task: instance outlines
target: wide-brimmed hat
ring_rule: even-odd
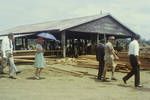
[[[113,36],[109,36],[108,39],[110,40],[114,40],[116,38]]]

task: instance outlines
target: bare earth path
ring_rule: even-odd
[[[141,80],[144,86],[143,88],[139,89],[134,88],[133,83],[133,78],[128,81],[128,85],[126,86],[123,84],[121,78],[126,74],[117,72],[116,76],[118,80],[117,81],[107,82],[102,82],[97,80],[94,76],[90,76],[86,75],[78,77],[79,76],[73,76],[70,74],[52,70],[50,66],[44,69],[43,74],[42,72],[43,79],[39,80],[33,80],[32,78],[34,70],[34,68],[30,65],[21,65],[17,66],[23,71],[18,75],[18,79],[15,80],[7,78],[8,77],[7,73],[6,75],[0,75],[0,100],[143,100],[150,100],[150,71],[141,71]],[[88,72],[88,73],[92,73],[96,75],[97,71],[96,69],[79,68],[75,67],[77,68],[69,67],[73,70],[84,70]],[[66,66],[64,65],[60,65],[54,64],[53,67],[57,67]]]

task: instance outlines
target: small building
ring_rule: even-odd
[[[21,41],[23,46],[27,47],[29,43],[28,39],[34,38],[38,33],[43,32],[47,32],[53,34],[60,42],[63,52],[63,57],[66,57],[66,54],[70,51],[67,51],[69,47],[79,44],[80,46],[89,45],[90,45],[90,43],[94,44],[99,43],[99,40],[103,39],[106,41],[107,36],[113,35],[114,36],[117,38],[129,38],[135,35],[137,33],[135,33],[124,25],[111,15],[109,14],[105,14],[107,15],[98,15],[88,16],[76,18],[68,19],[57,21],[52,21],[34,24],[28,25],[24,25],[20,26],[10,29],[0,32],[0,36],[4,36],[8,34],[8,33],[12,33],[17,37],[16,39],[16,43],[21,43],[17,41]],[[75,50],[75,47],[74,49],[71,50]],[[21,38],[21,39],[18,38],[22,37]]]

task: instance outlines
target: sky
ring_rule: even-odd
[[[128,27],[136,33],[140,34],[142,38],[147,39],[145,40],[150,40],[150,0],[0,0],[0,31],[11,28],[21,25],[31,24],[48,21],[54,20],[58,20],[86,16],[94,15],[102,13],[109,13],[122,23]]]

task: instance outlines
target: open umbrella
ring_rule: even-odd
[[[42,32],[43,33],[39,33],[37,36],[48,39],[55,40],[57,39],[53,36],[53,35],[48,33]]]

